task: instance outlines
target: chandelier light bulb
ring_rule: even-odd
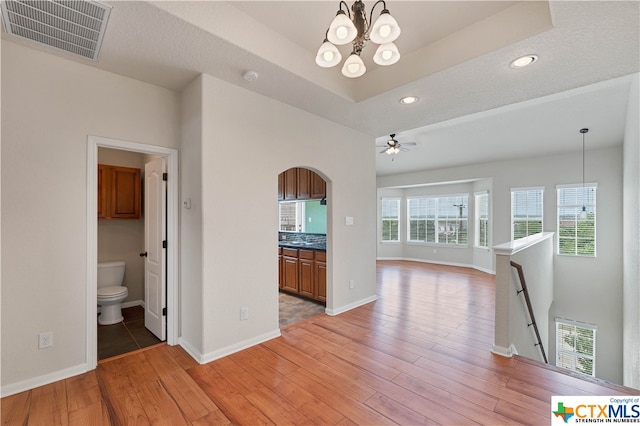
[[[370,35],[370,40],[377,44],[383,44],[395,41],[399,36],[401,32],[400,28],[395,19],[390,14],[385,8],[373,25]]]
[[[362,60],[356,53],[352,53],[347,59],[344,64],[342,69],[342,73],[345,77],[354,78],[359,77],[366,72],[366,68]]]
[[[342,56],[336,47],[330,42],[325,40],[319,49],[316,58],[316,64],[322,67],[327,68],[332,67],[336,65],[342,60]]]
[[[341,9],[332,22],[327,33],[327,39],[332,43],[336,45],[343,45],[352,42],[355,38],[358,32],[353,22],[346,15]]]
[[[386,43],[379,46],[373,58],[375,63],[379,65],[386,66],[391,65],[395,63],[400,59],[400,55],[398,50],[394,43]]]

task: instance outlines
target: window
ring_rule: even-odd
[[[557,227],[558,243],[558,254],[579,256],[596,257],[596,184],[589,184],[584,186],[580,185],[563,185],[557,187],[558,221]],[[581,213],[584,205],[586,213],[586,218],[581,218]]]
[[[468,195],[456,195],[436,197],[413,198],[407,199],[408,209],[408,225],[407,240],[411,242],[425,242],[458,245],[467,244],[468,229],[467,218]]]
[[[475,241],[475,247],[488,248],[489,242],[489,217],[488,196],[487,192],[475,194],[475,226],[476,230]]]
[[[382,236],[380,240],[390,242],[398,242],[399,240],[400,205],[400,199],[393,198],[382,198],[381,203],[382,231]]]
[[[511,236],[512,240],[526,237],[543,231],[543,187],[536,188],[520,188],[511,190],[511,199],[512,203],[511,210]]]
[[[595,377],[596,332],[597,326],[590,324],[582,323],[570,320],[556,318],[556,366],[586,374]]]
[[[289,232],[305,232],[305,202],[279,202],[279,230]]]

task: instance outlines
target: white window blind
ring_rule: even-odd
[[[596,257],[596,194],[597,184],[591,183],[583,185],[557,185],[557,222],[558,254],[578,256]],[[587,218],[581,218],[581,213],[584,206]]]
[[[382,224],[381,241],[394,242],[399,241],[400,211],[400,199],[396,198],[382,198],[381,203],[381,212]]]
[[[488,248],[489,242],[489,200],[488,193],[475,193],[475,226],[476,230],[475,237],[475,247]]]
[[[431,197],[411,198],[407,200],[408,209],[408,221],[407,240],[413,242],[425,242],[456,245],[467,244],[468,236],[467,210],[468,206],[468,194]]]
[[[596,343],[596,332],[597,328],[595,325],[583,323],[562,318],[556,318],[556,366],[589,375],[595,377]]]
[[[535,187],[533,188],[517,188],[511,189],[511,236],[512,240],[526,237],[543,231],[543,199],[544,187]]]

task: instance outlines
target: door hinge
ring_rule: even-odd
[[[162,315],[165,316],[167,315],[167,309],[165,306],[162,310]]]
[[[163,181],[168,181],[168,173],[164,172],[166,173],[163,173],[162,177],[163,179]]]
[[[167,240],[163,240],[162,244],[162,248],[167,248]]]

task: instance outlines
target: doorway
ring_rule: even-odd
[[[153,156],[162,158],[166,161],[168,174],[166,194],[166,300],[166,340],[169,345],[177,344],[178,306],[178,291],[177,287],[178,271],[177,249],[178,233],[178,160],[176,149],[155,146],[94,136],[88,136],[87,161],[87,293],[87,345],[86,349],[88,370],[96,368],[97,362],[97,292],[98,234],[97,205],[97,180],[98,148],[108,148]]]

